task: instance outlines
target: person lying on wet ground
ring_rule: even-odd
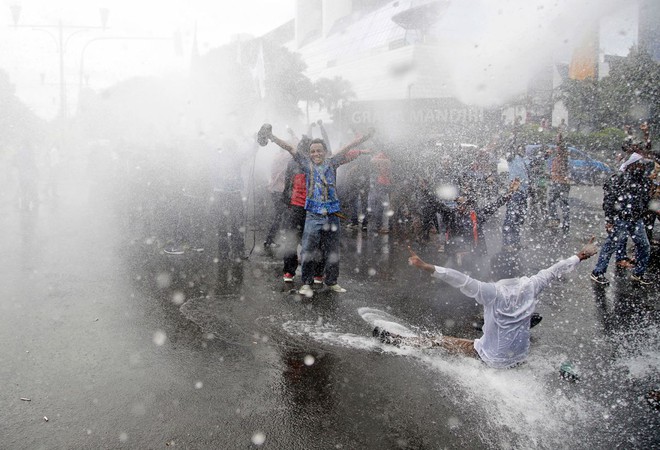
[[[457,288],[466,296],[474,299],[484,307],[484,317],[483,336],[474,340],[446,336],[440,336],[432,338],[409,338],[396,335],[380,329],[374,331],[383,342],[395,344],[408,344],[416,346],[440,347],[451,353],[469,356],[479,359],[494,368],[511,368],[525,361],[529,353],[530,341],[530,322],[538,301],[539,293],[554,280],[573,270],[579,262],[589,258],[598,252],[592,237],[588,244],[574,255],[540,271],[536,275],[502,279],[492,282],[481,282],[455,270],[426,263],[410,249],[409,264],[423,270]],[[512,266],[503,264],[504,260],[495,261],[494,275],[498,276]]]

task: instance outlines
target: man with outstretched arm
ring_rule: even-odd
[[[576,255],[560,261],[530,277],[506,278],[493,282],[481,282],[455,270],[426,263],[410,249],[409,264],[425,271],[459,289],[467,296],[474,299],[484,307],[484,316],[483,337],[473,340],[444,336],[433,339],[418,338],[410,343],[414,345],[425,344],[433,347],[439,346],[455,354],[462,354],[480,359],[492,368],[511,368],[525,361],[529,352],[530,340],[530,319],[538,302],[538,295],[553,280],[573,270],[580,261],[587,259],[598,252],[592,238]],[[378,330],[379,337],[385,342],[397,344],[401,343],[405,344],[407,339],[387,332]]]
[[[272,128],[262,134],[268,139],[290,153],[305,174],[307,186],[305,205],[306,214],[302,240],[302,278],[303,284],[298,293],[310,297],[313,293],[311,287],[316,269],[321,262],[325,261],[324,273],[325,283],[331,291],[341,293],[347,291],[337,284],[339,270],[340,250],[339,239],[340,225],[339,221],[340,205],[336,190],[336,169],[341,165],[349,162],[348,152],[371,138],[375,131],[371,129],[363,136],[358,137],[353,141],[339,150],[335,155],[329,157],[326,143],[321,139],[311,139],[308,154],[298,152],[296,148],[272,134]]]

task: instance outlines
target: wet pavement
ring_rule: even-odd
[[[610,270],[611,287],[593,287],[588,277],[595,260],[580,264],[578,270],[544,291],[538,310],[544,319],[534,330],[529,362],[513,370],[496,371],[474,360],[449,356],[437,350],[397,349],[370,338],[371,326],[360,314],[367,307],[386,318],[391,316],[412,330],[475,338],[479,307],[453,289],[407,266],[406,246],[411,244],[428,262],[443,263],[446,258],[434,243],[422,245],[399,236],[347,231],[343,232],[340,282],[349,292],[336,295],[321,289],[311,300],[290,292],[291,286],[282,282],[278,249],[268,255],[260,245],[264,231],[252,221],[245,238],[252,255],[245,261],[228,261],[216,252],[213,233],[205,234],[205,251],[166,256],[159,241],[145,235],[115,201],[109,188],[88,181],[80,170],[61,186],[59,202],[45,201],[35,211],[18,211],[10,194],[1,197],[2,251],[0,278],[4,290],[0,311],[1,448],[278,448],[285,449],[334,448],[652,448],[660,446],[660,413],[645,402],[646,392],[659,386],[658,284],[642,289]],[[589,235],[602,236],[601,189],[577,186],[571,193],[575,219],[569,237],[547,231],[534,220],[527,229],[521,261],[529,274],[575,252]],[[560,379],[558,369],[564,360],[571,360],[581,374],[578,383]],[[493,218],[488,247],[491,255],[498,251],[501,214]]]

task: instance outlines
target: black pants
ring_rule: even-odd
[[[245,252],[244,235],[245,216],[242,195],[240,192],[214,192],[213,213],[218,225],[218,242],[219,258],[239,259],[243,257]]]
[[[284,253],[283,260],[284,266],[283,273],[295,274],[298,266],[297,246],[301,241],[304,229],[306,216],[306,212],[303,207],[292,205],[286,209],[285,220]],[[323,276],[325,262],[321,261],[314,270],[315,276]]]

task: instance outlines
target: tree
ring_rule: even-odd
[[[640,119],[646,119],[658,125],[660,110],[660,65],[654,61],[647,51],[633,48],[627,57],[611,65],[609,76],[601,80],[600,87],[601,116],[604,123],[611,126],[621,126],[638,121]]]
[[[41,139],[45,130],[45,123],[39,118],[23,103],[15,96],[15,88],[6,72],[0,69],[0,112],[0,152],[5,151],[9,147],[15,147],[21,144],[23,140],[27,138],[34,139]]]
[[[331,116],[340,108],[344,101],[346,101],[356,97],[349,81],[337,76],[332,79],[324,78],[320,78],[315,82],[315,86],[321,108],[326,109]]]
[[[598,86],[598,81],[591,79],[580,80],[568,79],[562,83],[560,90],[560,97],[569,112],[570,121],[576,130],[581,131],[587,131],[593,129],[599,123],[598,112],[599,99]]]
[[[578,131],[595,130],[611,127],[620,128],[627,124],[638,122],[641,119],[647,120],[656,125],[660,124],[660,65],[652,59],[649,53],[642,49],[633,48],[627,57],[611,60],[609,75],[600,80],[589,79],[583,80],[566,80],[559,88],[559,94],[569,112],[570,120]]]

